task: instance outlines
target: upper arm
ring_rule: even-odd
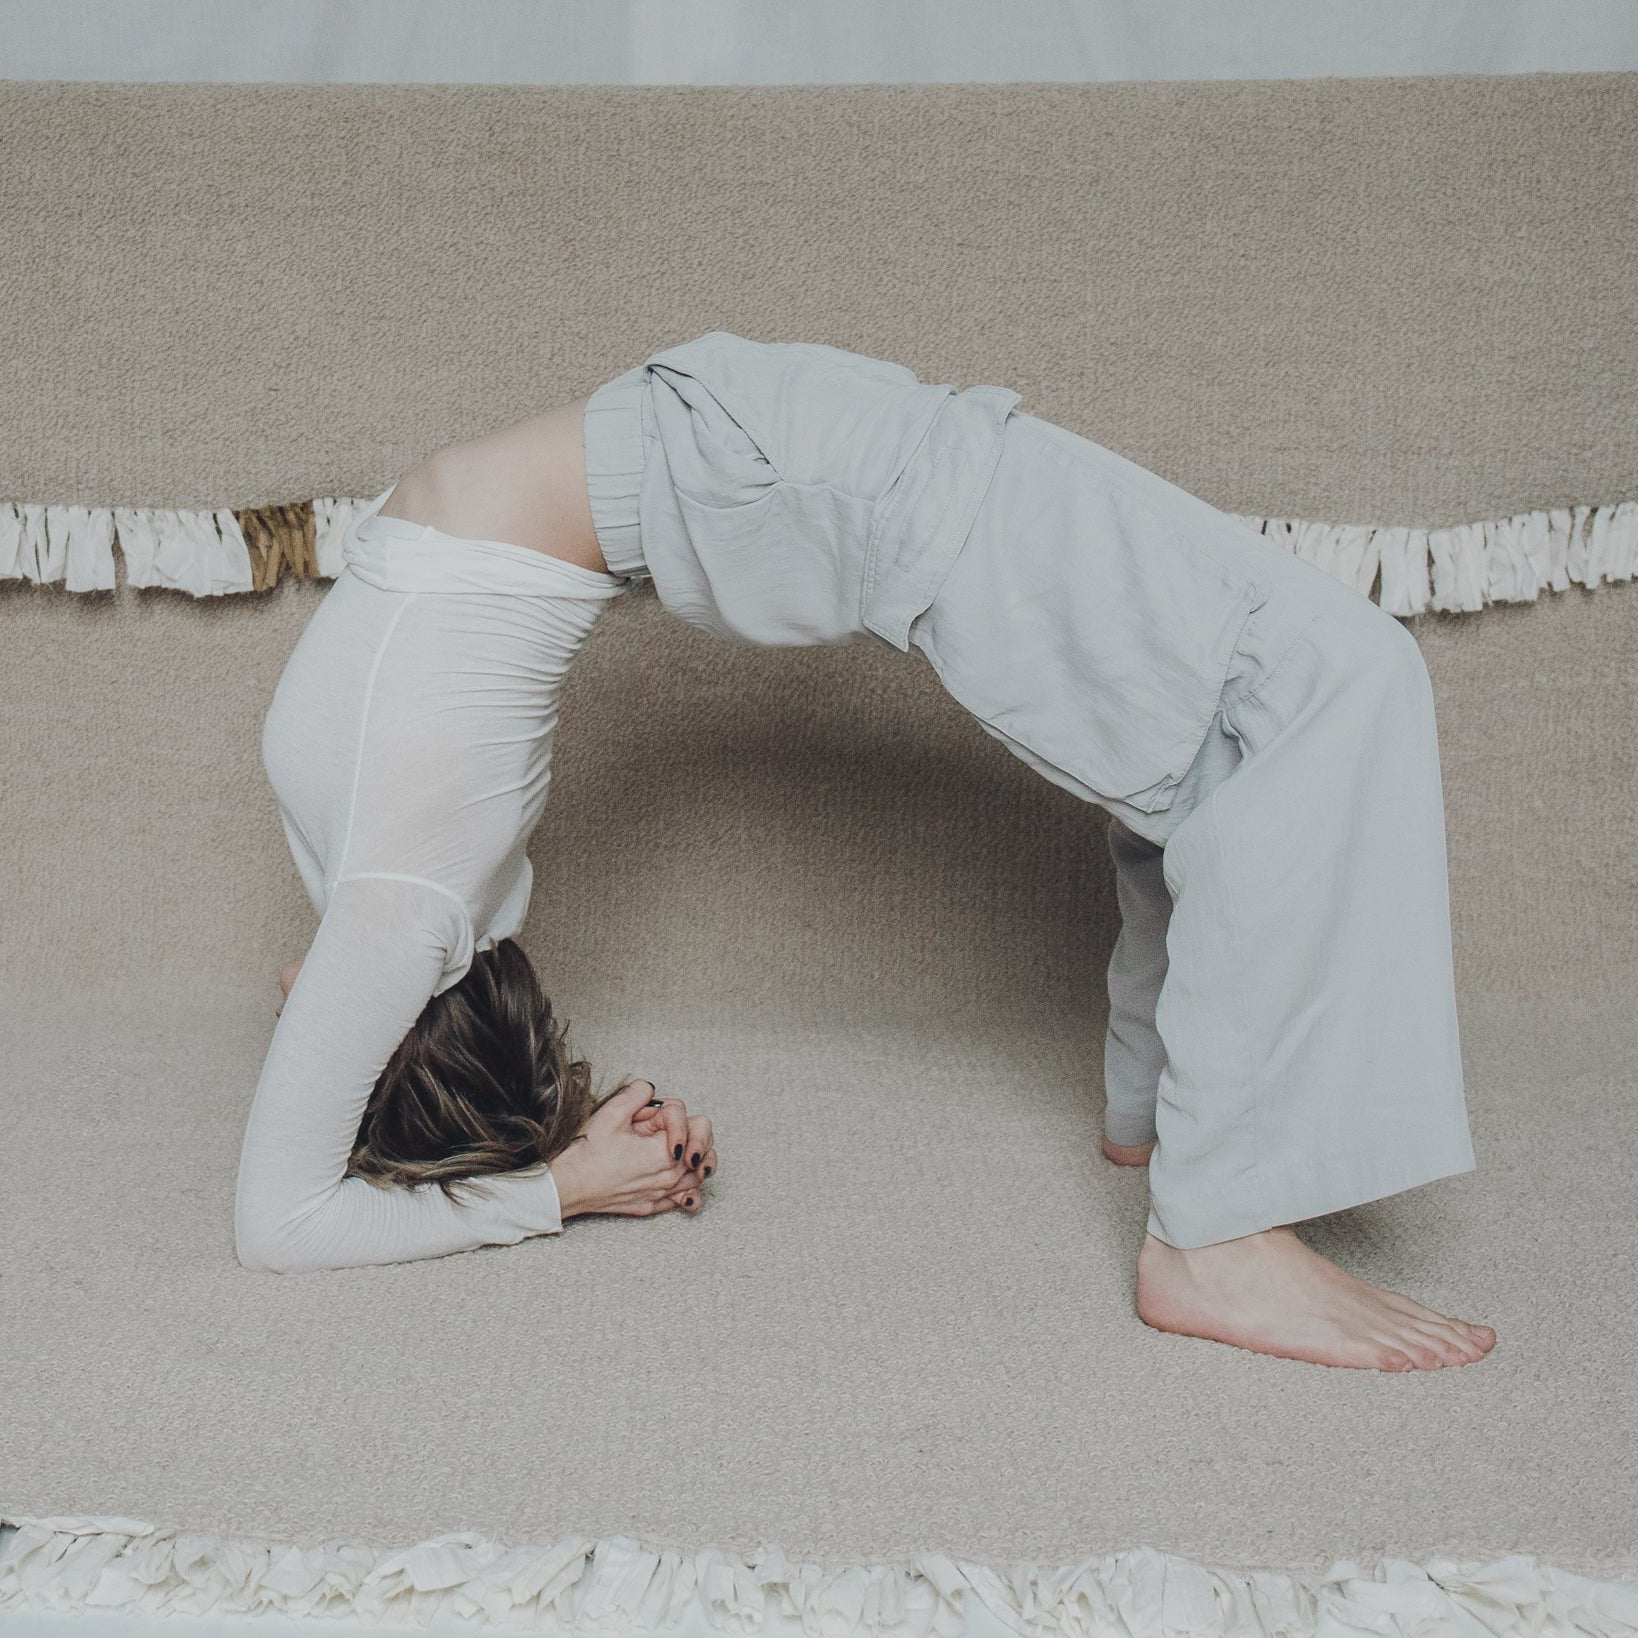
[[[562,1227],[550,1171],[531,1178],[503,1176],[485,1180],[493,1199],[464,1207],[433,1185],[385,1188],[345,1174],[367,1102],[382,1071],[432,996],[462,927],[463,910],[450,896],[423,884],[382,878],[351,878],[337,884],[278,1022],[258,1083],[244,1138],[234,1205],[238,1257],[246,1267],[286,1272],[404,1260],[515,1240]]]

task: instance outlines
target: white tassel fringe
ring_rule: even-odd
[[[250,553],[231,509],[104,508],[0,501],[0,579],[25,579],[39,584],[63,582],[70,592],[115,589],[113,547],[116,536],[125,559],[127,583],[136,587],[167,587],[201,597],[251,591],[253,583]],[[313,503],[319,576],[332,579],[342,568],[341,543],[348,525],[369,500],[318,498]]]
[[[1277,1573],[1216,1571],[1144,1546],[1061,1569],[1019,1564],[1004,1572],[931,1553],[835,1571],[792,1562],[776,1547],[762,1546],[748,1560],[716,1547],[689,1553],[647,1549],[629,1537],[568,1537],[551,1546],[507,1548],[474,1532],[456,1532],[390,1552],[333,1541],[311,1546],[269,1544],[179,1532],[124,1518],[51,1517],[14,1520],[19,1530],[0,1564],[0,1608],[155,1613],[333,1614],[424,1625],[446,1614],[494,1626],[572,1629],[577,1634],[620,1635],[666,1629],[693,1607],[721,1633],[761,1633],[772,1596],[778,1615],[798,1621],[806,1638],[954,1638],[964,1630],[968,1591],[1013,1630],[1044,1638],[1484,1638],[1568,1634],[1623,1638],[1638,1634],[1638,1581],[1593,1580],[1516,1553],[1478,1566],[1435,1557],[1425,1567],[1391,1557],[1370,1568],[1342,1559],[1312,1582]]]
[[[1340,524],[1229,515],[1371,597],[1380,579],[1379,605],[1394,615],[1476,611],[1490,603],[1534,601],[1541,592],[1630,581],[1638,571],[1638,500],[1616,504],[1567,506],[1523,513],[1499,521],[1426,528]],[[64,583],[71,592],[114,588],[113,544],[117,533],[130,585],[169,587],[200,597],[252,590],[251,558],[232,511],[107,508],[0,501],[0,577]],[[313,501],[319,576],[332,579],[342,567],[341,546],[347,526],[368,500],[319,498]]]
[[[1534,601],[1543,589],[1564,591],[1573,583],[1589,588],[1633,578],[1638,569],[1638,501],[1601,506],[1579,505],[1523,513],[1499,521],[1423,529],[1399,526],[1341,525],[1230,515],[1369,596],[1380,573],[1380,606],[1396,616],[1427,611],[1472,612],[1490,603]]]

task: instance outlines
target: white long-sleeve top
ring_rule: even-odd
[[[235,1191],[237,1255],[246,1268],[293,1272],[430,1257],[562,1230],[561,1208],[552,1174],[485,1176],[489,1199],[456,1205],[435,1185],[384,1188],[344,1175],[368,1098],[382,1070],[428,1001],[464,976],[475,954],[520,930],[533,886],[526,844],[546,799],[559,692],[569,665],[606,601],[630,583],[511,543],[461,539],[377,513],[391,488],[376,497],[346,532],[342,570],[298,639],[264,720],[261,751],[288,843],[321,922],[275,1029],[248,1118]]]

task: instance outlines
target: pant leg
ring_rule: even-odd
[[[1164,874],[1163,846],[1173,827],[1231,772],[1241,759],[1239,742],[1227,727],[1219,707],[1194,758],[1179,783],[1174,804],[1159,814],[1138,809],[1120,799],[1085,794],[1110,814],[1107,843],[1115,868],[1117,904],[1121,920],[1108,971],[1110,1010],[1105,1046],[1106,1134],[1115,1143],[1136,1146],[1156,1138],[1155,1114],[1165,1050],[1156,1022],[1158,999],[1167,975],[1172,899]]]
[[[1136,1147],[1156,1138],[1155,1116],[1159,1079],[1166,1053],[1155,1025],[1155,1009],[1167,970],[1166,936],[1173,904],[1163,879],[1163,848],[1134,833],[1116,816],[1110,816],[1106,840],[1114,866],[1120,926],[1108,966],[1109,1017],[1104,1056],[1106,1103],[1104,1131],[1111,1142]]]
[[[1222,714],[1242,753],[1233,770],[1180,812],[1165,838],[1162,874],[1173,899],[1166,975],[1156,1001],[1155,1027],[1166,1053],[1158,1078],[1149,1232],[1178,1247],[1196,1247],[1339,1210],[1476,1167],[1467,1124],[1454,989],[1442,788],[1431,683],[1413,635],[1353,588],[1293,560],[1290,569],[1305,623],[1261,655],[1255,613],[1223,694]]]

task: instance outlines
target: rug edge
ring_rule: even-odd
[[[1020,1563],[1001,1569],[930,1552],[830,1569],[792,1561],[778,1546],[762,1545],[747,1558],[723,1548],[649,1549],[629,1536],[567,1536],[551,1544],[510,1547],[474,1531],[453,1532],[387,1551],[334,1539],[307,1546],[178,1530],[124,1517],[0,1515],[17,1532],[0,1562],[0,1610],[313,1615],[343,1613],[424,1625],[445,1614],[493,1625],[533,1625],[612,1635],[657,1631],[694,1612],[720,1632],[762,1632],[770,1598],[808,1634],[839,1638],[848,1633],[954,1638],[965,1630],[969,1592],[1011,1631],[1065,1638],[1186,1631],[1202,1638],[1299,1638],[1342,1630],[1413,1636],[1437,1629],[1523,1635],[1552,1631],[1620,1638],[1638,1634],[1638,1569],[1615,1580],[1589,1576],[1516,1552],[1483,1563],[1436,1556],[1422,1566],[1390,1555],[1372,1564],[1338,1558],[1321,1577],[1212,1568],[1144,1545],[1061,1567]]]

